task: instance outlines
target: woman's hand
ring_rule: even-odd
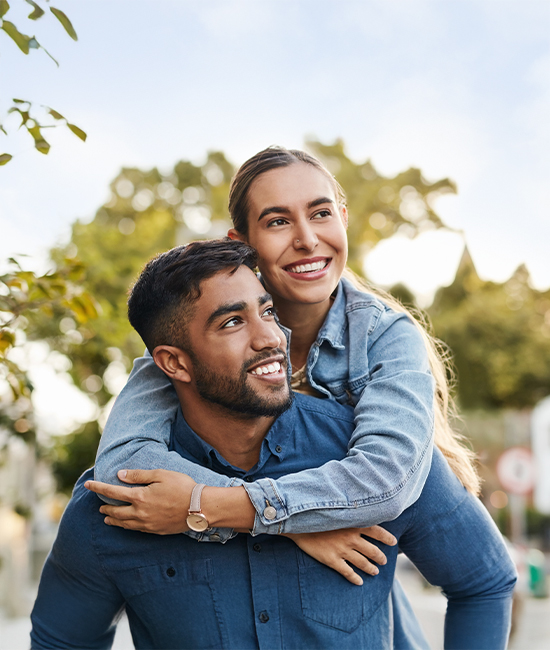
[[[156,470],[121,470],[118,474],[119,479],[129,484],[142,484],[136,487],[115,486],[95,481],[86,481],[85,488],[110,498],[130,503],[122,506],[106,505],[101,506],[100,512],[106,515],[105,524],[122,527],[128,529],[163,535],[181,533],[189,530],[186,522],[192,490],[196,483],[189,476],[173,471],[158,469]]]
[[[283,535],[294,541],[300,549],[318,561],[335,570],[353,584],[362,585],[364,580],[353,570],[350,564],[368,574],[377,575],[379,570],[369,559],[381,565],[386,564],[386,557],[380,549],[362,536],[367,536],[390,546],[397,545],[397,540],[393,535],[379,526],[364,528],[353,528],[314,533],[288,534]]]

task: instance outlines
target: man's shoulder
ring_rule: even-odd
[[[296,392],[295,397],[295,408],[307,418],[327,417],[348,423],[353,424],[354,420],[354,409],[348,405],[343,405],[332,399],[323,399],[302,394]]]

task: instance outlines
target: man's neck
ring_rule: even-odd
[[[238,413],[204,400],[199,395],[191,395],[187,392],[177,390],[183,415],[190,428],[204,441],[215,449],[229,463],[234,466],[247,471],[256,465],[259,459],[262,443],[275,419],[274,417],[253,417]]]

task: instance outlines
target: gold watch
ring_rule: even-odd
[[[210,529],[209,523],[206,517],[201,510],[200,502],[202,491],[206,486],[205,484],[196,484],[192,490],[188,515],[186,519],[186,523],[190,530],[197,532],[203,532]]]

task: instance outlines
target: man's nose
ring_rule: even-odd
[[[266,349],[284,348],[283,342],[284,334],[273,321],[267,322],[260,319],[260,320],[255,329],[252,344],[253,349],[258,350]]]

